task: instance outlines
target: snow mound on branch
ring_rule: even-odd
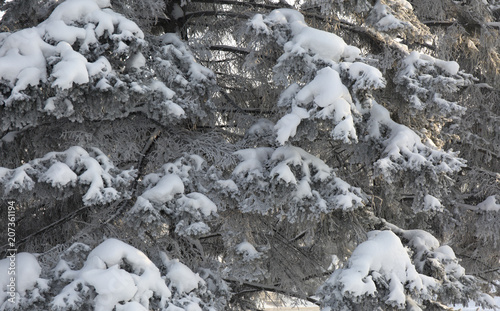
[[[246,241],[245,241],[237,245],[236,246],[236,252],[242,255],[243,255],[243,261],[247,261],[260,258],[262,254],[256,250],[254,246],[250,243]]]
[[[425,195],[424,200],[424,210],[443,211],[443,207],[441,203],[436,197],[429,195]]]
[[[162,204],[173,199],[176,194],[184,193],[184,185],[180,177],[174,174],[167,174],[160,179],[154,187],[144,192],[141,197],[152,202]]]
[[[309,52],[321,58],[331,60],[337,62],[343,57],[346,61],[351,61],[359,57],[360,50],[353,46],[347,45],[343,39],[337,35],[310,27],[305,23],[303,15],[297,11],[290,9],[278,9],[273,11],[264,19],[260,16],[255,16],[250,23],[250,26],[261,32],[269,33],[267,24],[271,25],[276,24],[289,24],[292,31],[292,40],[286,43],[284,47],[286,53],[300,54]]]
[[[63,187],[69,183],[74,184],[77,179],[77,175],[64,163],[60,162],[56,162],[45,172],[41,175],[40,180],[49,183],[54,187],[58,186]]]
[[[40,277],[42,269],[34,255],[24,252],[16,253],[15,257],[10,257],[0,260],[0,310],[9,309],[13,305],[12,301],[7,300],[13,298],[15,305],[21,306],[26,303],[33,302],[39,299],[43,299],[40,294],[48,289],[48,281]],[[15,280],[15,286],[10,285],[12,276]],[[11,288],[15,288],[15,292],[10,291]],[[8,269],[14,267],[16,270],[10,270]],[[11,262],[12,263],[16,264],[12,267]]]
[[[454,295],[455,299],[458,297],[464,301],[473,300],[480,303],[485,307],[490,307],[494,306],[493,300],[489,295],[478,293],[474,290],[478,284],[474,277],[465,274],[465,269],[460,265],[459,260],[450,246],[446,245],[440,245],[439,241],[430,233],[423,230],[404,230],[399,228],[394,225],[385,223],[395,233],[402,238],[412,251],[412,259],[418,272],[425,274],[434,279],[442,285],[432,289],[434,295],[441,295],[444,299],[449,291],[453,291],[457,294]],[[447,299],[447,303],[457,302],[455,300]]]
[[[443,98],[443,94],[447,94],[455,92],[461,87],[469,85],[473,82],[470,75],[465,74],[461,71],[458,63],[454,61],[446,61],[418,52],[414,51],[404,58],[394,81],[406,91],[404,93],[413,107],[420,110],[430,107],[434,107],[441,113],[448,115],[457,113],[462,114],[466,109],[455,102],[449,101]]]
[[[43,157],[35,159],[15,169],[0,168],[0,183],[4,184],[5,193],[8,193],[15,189],[21,192],[24,190],[31,190],[36,184],[35,180],[48,183],[53,187],[64,188],[78,184],[88,187],[82,198],[84,205],[105,204],[125,195],[127,193],[121,193],[118,189],[129,184],[133,179],[135,175],[135,170],[126,170],[122,171],[118,170],[104,153],[97,148],[93,148],[90,153],[78,146],[74,146],[62,152],[50,152]]]
[[[162,260],[168,271],[166,277],[170,282],[169,287],[172,291],[176,290],[178,294],[185,294],[189,293],[199,287],[199,285],[204,285],[205,281],[197,274],[199,273],[194,273],[191,269],[176,259],[170,260],[165,253],[160,253]]]
[[[494,196],[490,196],[476,206],[475,210],[490,211],[500,211],[500,204],[497,203],[496,196],[492,195]]]
[[[263,176],[264,169],[263,162],[267,161],[274,149],[266,147],[261,147],[259,148],[249,149],[245,149],[237,151],[234,154],[238,156],[242,161],[234,169],[232,174],[236,176],[240,176],[248,174],[247,178],[251,179],[255,176]]]
[[[298,107],[293,107],[291,112],[283,117],[278,121],[274,127],[276,131],[277,135],[277,141],[283,145],[290,137],[294,137],[296,133],[298,127],[301,122],[301,120],[309,117],[309,114],[306,109]]]
[[[335,126],[331,134],[333,139],[337,139],[347,143],[358,141],[353,119],[352,112],[357,113],[357,109],[353,104],[351,96],[346,86],[343,84],[337,71],[329,67],[325,67],[317,72],[315,78],[301,89],[295,96],[296,106],[293,106],[291,112],[280,119],[275,126],[277,134],[277,141],[283,145],[288,139],[296,134],[297,128],[302,119],[309,118],[311,114],[316,118],[332,120]],[[363,69],[367,72],[363,74],[368,78],[360,79],[366,83],[367,79],[371,78],[371,71],[357,64],[352,64],[353,74],[357,72],[358,76]],[[373,80],[380,81],[378,70],[373,68],[374,76]],[[306,107],[311,110],[303,108],[297,106]],[[317,111],[313,114],[309,112]]]
[[[171,297],[171,293],[160,273],[159,269],[148,258],[145,254],[133,247],[116,239],[108,239],[102,243],[90,252],[82,269],[74,271],[68,268],[62,273],[61,278],[72,281],[52,300],[51,305],[56,308],[76,308],[81,295],[86,291],[91,289],[87,286],[93,286],[97,295],[94,301],[94,311],[107,311],[119,306],[119,302],[125,302],[134,301],[139,303],[148,310],[150,297],[155,296],[160,300],[159,305],[165,307],[167,300]],[[124,269],[128,264],[130,271]],[[82,288],[81,293],[78,287]]]
[[[164,222],[164,218],[160,215],[160,211],[166,211],[175,224],[175,232],[180,235],[198,235],[208,233],[211,228],[204,222],[217,214],[217,207],[215,203],[203,193],[195,191],[190,192],[190,186],[194,178],[192,174],[202,173],[202,167],[205,160],[201,157],[197,155],[190,155],[178,159],[177,161],[163,165],[162,172],[148,174],[143,178],[142,183],[146,188],[142,194],[138,197],[134,205],[128,213],[134,217],[139,216],[139,219],[147,225]],[[228,189],[232,187],[237,189],[236,185],[231,185],[230,181],[225,181]],[[207,190],[203,188],[204,193]]]
[[[253,211],[265,214],[272,208],[282,207],[282,213],[289,217],[289,221],[294,221],[299,217],[314,218],[318,217],[323,213],[328,213],[335,209],[351,210],[362,207],[365,203],[366,197],[359,188],[355,188],[336,176],[333,170],[324,161],[300,148],[292,146],[283,146],[275,149],[271,148],[255,148],[240,150],[234,153],[242,160],[233,170],[233,177],[238,186],[239,193],[242,197],[241,204],[241,209],[246,212]],[[269,196],[278,187],[281,192],[283,186],[289,189],[290,195],[285,197]]]
[[[387,181],[392,182],[392,172],[402,169],[408,169],[417,171],[423,168],[428,168],[437,172],[448,173],[456,172],[465,166],[464,160],[456,157],[456,153],[437,150],[428,146],[422,142],[420,137],[415,132],[409,128],[392,120],[389,111],[384,107],[372,100],[372,107],[370,111],[371,115],[368,124],[368,138],[374,139],[380,141],[384,148],[383,153],[383,157],[374,164]],[[389,129],[386,134],[381,134],[384,132],[383,128]]]
[[[353,252],[345,268],[336,270],[321,288],[319,292],[328,300],[345,296],[358,301],[364,297],[370,296],[375,297],[380,289],[388,292],[383,299],[386,305],[402,308],[407,304],[407,292],[415,291],[425,295],[433,287],[437,285],[434,279],[418,273],[412,263],[407,250],[402,244],[400,239],[392,231],[370,231],[368,235],[368,240],[360,244]],[[330,295],[329,291],[333,291]]]

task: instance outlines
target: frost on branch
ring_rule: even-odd
[[[184,118],[186,109],[199,115],[204,115],[197,108],[200,103],[207,100],[207,88],[213,85],[214,76],[212,72],[196,63],[186,46],[173,35],[165,35],[162,44],[149,47],[144,39],[144,34],[135,23],[110,9],[110,0],[67,0],[58,5],[47,19],[35,27],[0,35],[0,110],[2,114],[2,130],[21,128],[29,124],[36,124],[39,119],[51,116],[58,118],[66,117],[73,121],[112,119],[127,116],[130,112],[142,111],[160,121],[171,121]],[[19,114],[25,114],[21,120]]]
[[[438,302],[447,304],[476,299],[487,301],[486,297],[474,297],[468,296],[477,291],[476,280],[471,276],[465,275],[464,270],[459,264],[452,249],[448,246],[440,246],[438,241],[430,234],[422,230],[405,230],[389,225],[395,231],[372,231],[368,233],[368,240],[360,244],[353,252],[350,258],[344,267],[335,271],[329,279],[320,287],[318,294],[322,300],[323,310],[373,310],[380,308],[387,310],[407,309],[416,310],[424,310],[429,303],[433,303],[436,298]],[[405,245],[410,247],[411,251]]]
[[[38,184],[47,184],[54,188],[68,190],[78,185],[85,189],[85,193],[82,198],[84,205],[106,204],[128,195],[128,191],[124,189],[131,183],[135,175],[135,169],[121,171],[116,168],[106,155],[97,148],[93,148],[89,153],[78,145],[61,152],[50,152],[43,157],[35,159],[17,168],[11,169],[0,167],[0,184],[2,184],[5,196],[14,190],[20,191],[31,190]]]
[[[412,260],[418,272],[431,277],[438,281],[440,285],[433,290],[439,301],[445,304],[454,304],[458,303],[467,304],[468,301],[476,301],[485,307],[491,308],[495,305],[491,303],[492,298],[486,294],[481,294],[479,289],[480,281],[473,276],[465,274],[465,269],[460,265],[459,260],[450,246],[446,245],[440,245],[439,241],[431,234],[423,230],[404,230],[391,224],[386,224],[390,229],[401,238],[404,244],[408,246],[412,251]]]
[[[380,174],[382,174],[387,181],[392,181],[391,175],[393,172],[407,169],[418,171],[427,168],[435,174],[442,173],[451,173],[459,171],[465,164],[463,159],[458,158],[456,153],[443,151],[436,148],[431,144],[425,144],[417,134],[409,128],[392,120],[388,110],[374,101],[372,101],[372,107],[370,110],[370,118],[368,122],[368,138],[373,139],[381,143],[383,149],[382,156],[375,164]]]
[[[287,217],[292,222],[303,217],[312,219],[336,209],[351,210],[361,207],[365,204],[366,198],[360,189],[351,186],[336,176],[332,169],[320,159],[297,147],[289,146],[285,146],[274,149],[265,147],[239,150],[235,154],[242,160],[234,169],[232,175],[237,185],[240,196],[240,208],[245,212],[252,212],[264,214],[276,213]],[[283,193],[290,193],[286,196],[278,195]]]
[[[144,190],[130,211],[131,221],[140,223],[141,230],[146,230],[146,226],[163,226],[163,232],[166,227],[180,235],[198,235],[206,233],[211,229],[205,222],[217,213],[217,206],[204,194],[197,191],[205,191],[204,187],[198,185],[196,179],[204,175],[203,166],[204,160],[196,155],[190,155],[181,158],[174,162],[165,164],[161,172],[148,174],[143,178],[142,183]],[[152,230],[155,234],[157,234],[158,230]]]
[[[210,89],[215,87],[215,75],[212,71],[196,62],[194,57],[186,43],[182,42],[175,34],[168,33],[159,38],[159,42],[151,47],[154,49],[152,66],[159,79],[166,85],[175,90],[177,105],[169,97],[164,103],[167,109],[167,113],[179,114],[178,116],[188,117],[192,115],[202,118],[206,116],[206,112],[198,106],[205,102],[209,95]],[[152,107],[154,113],[164,113],[162,106],[156,107]],[[156,112],[154,108],[158,109]]]
[[[401,38],[407,41],[422,42],[426,42],[433,38],[427,26],[423,24],[413,11],[413,6],[406,0],[393,0],[389,1],[383,0],[377,0],[375,4],[371,9],[367,19],[367,24],[372,25],[376,30],[389,35],[394,38],[395,37]]]
[[[425,54],[413,51],[402,60],[400,67],[394,82],[397,84],[401,94],[404,94],[412,107],[418,110],[422,110],[426,109],[432,112],[437,112],[445,116],[456,114],[461,115],[466,109],[455,102],[447,101],[443,96],[456,92],[459,88],[472,84],[472,77],[459,70],[459,64],[454,61],[444,61]]]
[[[24,310],[29,310],[31,305],[44,300],[43,294],[49,290],[49,280],[41,278],[42,269],[35,256],[29,253],[23,252],[15,255],[15,257],[10,257],[0,260],[0,310],[9,310],[15,307],[19,309],[24,308]],[[15,279],[12,285],[11,278]],[[16,266],[11,266],[12,262]],[[13,267],[16,269],[8,270]],[[11,273],[13,270],[15,274]]]
[[[55,310],[82,309],[86,308],[98,311],[127,310],[203,310],[211,309],[210,301],[213,295],[207,287],[206,281],[186,266],[177,260],[170,260],[165,253],[160,253],[161,260],[163,265],[159,268],[141,251],[117,239],[107,239],[91,251],[80,269],[71,268],[82,265],[81,259],[75,259],[75,254],[84,250],[89,250],[88,246],[82,244],[74,245],[64,253],[59,263],[55,269],[56,281],[65,284],[57,295],[50,302],[50,307]]]
[[[464,165],[464,160],[458,158],[456,153],[439,150],[430,139],[421,138],[414,130],[393,120],[388,109],[392,103],[388,103],[386,107],[377,103],[373,90],[385,88],[386,82],[381,71],[369,64],[369,60],[362,56],[359,49],[346,43],[337,35],[306,26],[302,15],[296,11],[279,9],[266,16],[257,15],[247,24],[249,33],[254,33],[263,45],[272,41],[283,47],[283,52],[273,69],[275,82],[288,86],[281,95],[277,105],[287,111],[275,125],[277,142],[282,145],[288,142],[304,138],[304,134],[299,135],[299,131],[307,131],[313,123],[319,131],[328,130],[331,138],[344,143],[368,142],[375,145],[380,153],[373,160],[376,170],[375,174],[383,176],[390,183],[396,178],[394,173],[408,170],[430,172],[434,179],[442,173],[448,174],[459,171]],[[447,62],[416,52],[403,57],[395,82],[406,90],[410,88],[411,94],[408,99],[417,108],[422,109],[427,106],[439,107],[441,115],[464,110],[455,103],[445,100],[443,96],[454,92],[469,82],[469,77],[459,71],[458,65],[454,62]],[[396,19],[388,6],[379,1],[373,9],[373,14],[377,12],[383,15],[377,21]],[[404,0],[393,2],[404,9],[411,16],[412,6]]]
[[[271,38],[285,49],[273,69],[275,82],[286,85],[290,84],[279,100],[279,106],[288,108],[289,112],[279,120],[275,127],[277,134],[277,141],[282,144],[294,137],[298,127],[303,119],[313,119],[327,120],[333,127],[331,134],[332,138],[348,143],[357,139],[353,116],[357,111],[348,89],[343,83],[339,75],[340,68],[337,64],[353,61],[359,57],[360,52],[358,48],[346,44],[343,39],[336,35],[307,26],[302,15],[296,11],[288,9],[280,9],[271,12],[267,17],[258,14],[248,23],[249,31],[255,33],[264,39]],[[370,70],[359,76],[354,79],[370,79]],[[296,79],[297,83],[292,80]]]

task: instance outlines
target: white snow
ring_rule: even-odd
[[[332,170],[325,162],[318,158],[310,154],[304,150],[300,148],[292,146],[284,146],[276,149],[272,154],[271,159],[275,161],[280,161],[278,165],[282,163],[288,165],[300,165],[303,172],[308,179],[322,181],[331,176]],[[311,172],[309,166],[311,166],[316,170],[316,174],[313,176],[311,176]]]
[[[350,63],[348,62],[344,62],[340,64],[342,69],[347,70],[350,78],[354,81],[356,81],[353,86],[353,90],[362,89],[377,89],[386,87],[386,82],[384,78],[382,73],[376,68],[367,64],[359,62]]]
[[[256,250],[254,246],[252,244],[245,240],[236,246],[236,252],[239,254],[243,255],[244,260],[246,261],[260,258],[262,254]]]
[[[175,288],[177,292],[181,294],[190,292],[197,288],[198,288],[199,284],[205,284],[205,281],[197,274],[199,273],[194,273],[191,269],[176,259],[170,260],[165,253],[161,253],[161,257],[163,262],[167,268],[168,271],[166,275],[167,279],[170,280],[169,286],[172,291]]]
[[[150,85],[150,87],[151,89],[159,91],[163,95],[165,99],[172,99],[175,94],[175,92],[166,86],[163,82],[158,80],[154,80]]]
[[[233,180],[229,179],[227,180],[218,180],[217,183],[221,188],[226,189],[233,192],[238,192],[239,190],[238,186],[236,184]]]
[[[184,193],[184,185],[181,179],[178,175],[172,174],[167,174],[162,177],[154,187],[145,191],[141,196],[146,199],[155,203],[162,204],[173,199],[176,194]]]
[[[288,9],[279,9],[271,12],[263,21],[266,22],[280,24],[289,23],[292,31],[292,40],[285,44],[285,51],[289,53],[296,53],[300,54],[306,52],[310,52],[321,58],[331,60],[337,62],[342,58],[349,60],[353,60],[359,56],[360,50],[355,47],[347,45],[342,38],[334,34],[313,28],[306,25],[303,15],[294,10]],[[263,27],[259,20],[254,21],[256,29],[265,32],[267,28]]]
[[[464,163],[451,152],[449,153],[426,146],[415,132],[409,128],[401,124],[395,122],[391,119],[389,111],[384,107],[372,100],[372,106],[370,112],[371,116],[368,122],[368,137],[382,141],[384,148],[383,157],[376,162],[376,166],[381,170],[385,178],[389,181],[391,180],[391,171],[397,167],[414,170],[419,170],[423,167],[431,167],[436,170],[441,170],[446,173],[457,171],[463,167]],[[388,137],[382,137],[381,126],[383,126],[390,130]]]
[[[97,294],[95,300],[94,311],[110,311],[121,302],[137,301],[147,310],[149,306],[149,300],[153,295],[160,298],[160,306],[165,307],[167,300],[171,297],[171,293],[160,273],[159,269],[148,258],[145,254],[133,247],[116,239],[107,239],[90,252],[84,265],[81,270],[72,270],[66,266],[67,270],[62,273],[61,278],[72,281],[53,299],[52,306],[70,307],[72,302],[76,302],[81,294],[77,284],[82,284],[84,293],[89,285],[94,287]],[[122,268],[123,265],[128,265],[132,271],[127,271]]]
[[[443,207],[440,201],[435,197],[427,194],[424,198],[424,210],[442,211],[443,209]]]
[[[309,114],[306,109],[295,106],[290,113],[284,116],[278,121],[274,127],[276,131],[277,135],[277,141],[282,145],[291,137],[295,136],[297,128],[301,121],[301,120],[309,117]]]
[[[348,102],[352,102],[352,100],[348,90],[343,84],[340,79],[338,72],[329,67],[326,67],[318,71],[315,78],[297,93],[296,98],[299,104],[307,104],[314,100],[315,104],[320,107],[323,108],[327,107],[333,104],[337,99],[341,98]]]
[[[288,183],[297,184],[297,182],[295,176],[292,172],[290,168],[286,163],[282,162],[277,165],[271,170],[270,175],[271,177],[275,177],[277,174],[277,179],[283,180],[284,182]]]
[[[9,267],[11,267],[11,256],[0,260],[0,307],[6,299],[11,297],[8,293],[7,289],[10,282],[11,277],[15,278],[15,287],[17,294],[23,297],[27,294],[26,292],[35,289],[35,287],[43,288],[47,288],[47,281],[40,278],[41,272],[42,270],[35,256],[26,252],[22,252],[15,255],[14,267],[15,267],[14,273],[9,273]]]
[[[497,203],[495,194],[494,196],[493,194],[492,196],[490,196],[476,206],[476,210],[491,211],[500,211],[500,204]]]
[[[50,183],[54,187],[58,187],[65,186],[68,184],[72,184],[74,185],[77,180],[78,176],[64,163],[60,162],[56,162],[45,172],[40,176],[39,181],[44,182]]]
[[[241,175],[248,173],[251,179],[251,175],[262,176],[263,170],[264,172],[263,162],[267,161],[274,150],[272,148],[264,147],[259,148],[243,149],[235,152],[234,154],[238,156],[242,161],[234,169],[232,174],[236,176]]]
[[[180,198],[176,201],[184,208],[198,210],[207,218],[210,214],[215,214],[217,210],[216,205],[207,197],[203,194],[196,192],[192,192]]]
[[[34,86],[45,81],[50,77],[55,78],[51,86],[66,89],[72,87],[73,83],[79,84],[88,83],[91,74],[88,70],[88,63],[86,59],[80,52],[87,51],[90,45],[97,42],[97,37],[110,36],[117,40],[134,38],[142,42],[144,35],[136,24],[122,16],[108,9],[110,2],[106,0],[66,0],[57,6],[47,20],[35,27],[19,31],[0,37],[0,77],[8,82],[12,88],[12,95],[4,102],[9,106],[13,100],[22,98],[22,93],[29,85]],[[53,67],[51,72],[47,72],[48,68],[47,64],[48,59],[61,59]],[[72,45],[79,40],[82,46],[81,51],[74,51]],[[46,111],[53,110],[49,104]],[[83,27],[79,25],[87,25]]]
[[[416,77],[417,67],[429,65],[434,65],[440,68],[446,73],[450,75],[456,75],[460,69],[458,63],[454,61],[446,61],[438,59],[426,54],[420,53],[416,51],[413,51],[402,61],[405,66],[403,70],[403,74],[409,77]]]
[[[267,119],[260,119],[248,129],[247,132],[248,135],[262,136],[268,133],[271,133],[274,127],[274,123],[271,121]]]
[[[396,304],[399,308],[405,307],[406,299],[405,290],[427,291],[427,284],[432,286],[435,284],[428,278],[418,273],[413,265],[406,249],[401,243],[400,239],[392,231],[372,231],[368,233],[368,240],[360,244],[353,252],[349,260],[346,268],[336,270],[327,282],[331,284],[337,284],[340,288],[343,294],[348,293],[355,296],[375,295],[377,290],[376,280],[379,279],[389,283],[387,288],[390,292],[386,299],[386,303],[390,305]]]
[[[87,59],[82,54],[75,52],[68,42],[60,42],[56,47],[55,51],[61,56],[61,61],[55,65],[52,71],[52,76],[57,79],[52,83],[52,87],[59,87],[62,89],[68,89],[72,87],[73,83],[80,84],[89,83],[89,77],[87,69]]]

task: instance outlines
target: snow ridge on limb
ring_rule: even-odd
[[[336,209],[351,210],[362,207],[366,202],[367,198],[359,188],[353,187],[335,175],[334,171],[320,159],[297,147],[289,146],[283,146],[275,149],[267,147],[244,149],[234,153],[242,160],[234,169],[232,175],[238,187],[238,193],[244,198],[239,203],[242,211],[266,214],[276,212],[280,215],[286,216],[291,223],[303,217],[312,219]],[[281,193],[286,189],[292,195],[288,196],[275,196],[274,193]]]
[[[210,227],[205,223],[217,214],[217,206],[204,194],[198,191],[207,191],[204,187],[197,184],[196,178],[202,179],[206,173],[203,168],[204,160],[198,155],[188,155],[173,162],[163,165],[163,170],[157,173],[152,173],[145,176],[142,181],[143,191],[129,212],[130,220],[134,222],[139,222],[141,230],[145,231],[147,226],[162,226],[166,222],[173,227],[177,234],[187,236],[204,234],[210,231]],[[150,232],[158,232],[157,229]]]
[[[445,61],[419,52],[413,51],[402,60],[397,74],[394,79],[401,93],[406,97],[412,108],[419,110],[427,109],[432,111],[436,111],[445,116],[452,115],[460,115],[465,112],[465,108],[453,102],[447,100],[442,96],[456,92],[459,88],[473,84],[473,77],[461,71],[458,63],[454,61]]]
[[[129,170],[118,170],[105,154],[97,148],[93,148],[89,153],[78,145],[61,152],[50,152],[43,157],[35,159],[17,168],[12,169],[0,168],[0,182],[4,187],[4,193],[7,194],[14,190],[21,192],[26,190],[30,191],[35,187],[37,183],[45,183],[55,188],[62,189],[70,189],[78,184],[86,188],[86,192],[81,199],[85,205],[100,205],[108,203],[124,197],[128,197],[129,193],[125,188],[134,180],[136,171],[133,168]]]
[[[345,266],[335,271],[330,277],[319,289],[317,294],[322,300],[322,310],[362,310],[382,308],[386,310],[394,310],[406,308],[413,310],[425,310],[426,305],[442,306],[442,310],[447,310],[444,304],[465,303],[470,300],[476,300],[486,307],[495,307],[489,303],[493,300],[488,295],[482,294],[478,297],[473,295],[478,293],[478,281],[472,276],[465,275],[465,270],[460,265],[451,247],[440,244],[436,238],[424,230],[403,230],[391,224],[385,223],[390,230],[368,232],[368,240],[358,245],[347,262]]]
[[[367,139],[372,139],[381,144],[382,148],[382,158],[375,162],[375,166],[379,174],[383,176],[387,182],[392,182],[392,172],[408,169],[418,171],[426,168],[432,171],[436,174],[443,173],[447,174],[459,171],[465,164],[465,160],[459,158],[457,153],[450,151],[443,151],[436,148],[431,144],[424,144],[422,140],[414,131],[407,127],[392,120],[388,110],[374,100],[371,101],[370,118],[367,124],[367,128],[368,132]]]

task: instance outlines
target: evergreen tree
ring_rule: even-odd
[[[491,294],[499,291],[499,222],[496,105],[499,101],[499,2],[414,0],[340,1],[233,1],[41,0],[2,2],[3,14],[0,38],[0,184],[5,206],[14,199],[18,275],[15,293],[8,292],[9,257],[0,261],[0,309],[80,310],[251,310],[257,308],[261,292],[274,292],[316,303],[324,310],[446,310],[453,304],[473,301],[485,307],[495,308]]]

